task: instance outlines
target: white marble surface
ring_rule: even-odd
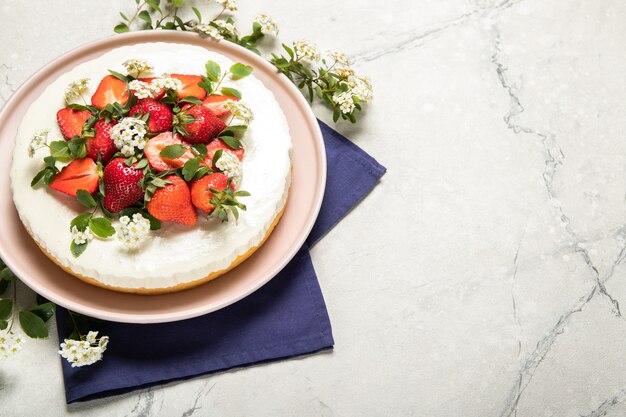
[[[254,415],[259,416],[626,416],[626,322],[619,305],[626,306],[626,117],[625,2],[614,0],[587,1],[396,0],[384,3],[364,0],[297,2],[282,0],[262,3],[241,1],[242,22],[264,10],[281,22],[283,39],[311,38],[323,47],[346,50],[376,85],[376,100],[359,126],[339,125],[339,129],[387,166],[389,171],[375,191],[312,251],[333,324],[336,346],[334,352],[217,374],[98,401],[65,406],[60,365],[55,352],[56,338],[32,343],[13,360],[0,364],[0,414],[15,416],[63,415],[118,416]],[[0,8],[0,99],[5,101],[20,83],[42,65],[83,42],[109,35],[119,9],[130,9],[132,1],[105,2],[78,0],[60,2],[4,0]],[[316,106],[317,115],[328,121],[328,112]]]

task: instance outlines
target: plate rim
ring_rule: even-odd
[[[312,109],[302,93],[286,76],[277,72],[274,66],[264,58],[236,44],[225,41],[220,42],[226,42],[227,48],[233,48],[234,52],[244,55],[257,66],[262,66],[275,74],[291,95],[305,109],[304,116],[313,127],[312,131],[315,147],[320,157],[316,164],[319,170],[318,185],[311,214],[304,224],[303,231],[285,253],[268,275],[236,295],[206,308],[199,306],[195,308],[166,313],[151,313],[147,316],[143,313],[130,313],[108,312],[68,300],[41,286],[36,279],[24,278],[27,274],[11,259],[7,258],[2,244],[0,244],[0,256],[4,262],[23,283],[34,291],[58,305],[79,313],[106,320],[125,323],[141,323],[145,324],[170,322],[188,319],[217,311],[243,299],[253,293],[273,279],[294,257],[304,244],[318,217],[324,196],[327,176],[327,165],[326,152],[320,126]],[[5,121],[12,106],[26,90],[55,66],[68,62],[74,62],[77,56],[91,49],[105,47],[110,43],[123,43],[112,47],[151,42],[157,42],[189,44],[186,40],[198,40],[199,35],[195,33],[153,30],[112,35],[89,42],[76,47],[45,64],[27,78],[15,91],[4,104],[0,110],[0,124]],[[219,42],[208,38],[200,38],[210,46]],[[194,291],[198,286],[184,291]],[[140,295],[145,298],[153,295]],[[14,137],[6,140],[16,141]],[[11,197],[11,206],[15,205]],[[166,40],[160,39],[164,37],[171,39]],[[11,196],[13,191],[9,190]]]

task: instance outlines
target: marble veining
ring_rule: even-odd
[[[65,406],[56,338],[35,342],[0,368],[0,402],[15,415],[40,415],[55,409],[55,415],[191,416],[195,415],[316,416],[626,416],[626,311],[626,113],[625,4],[616,0],[585,2],[522,0],[398,0],[386,3],[353,0],[304,3],[296,9],[288,0],[280,0],[261,5],[240,1],[241,22],[264,10],[281,23],[281,40],[312,39],[322,47],[347,51],[358,68],[373,79],[376,99],[359,125],[340,124],[337,128],[387,166],[389,171],[375,190],[311,251],[331,317],[336,343],[335,351],[196,378],[109,398]],[[62,6],[40,4],[41,13],[31,13],[27,2],[3,1],[2,39],[23,27],[12,45],[0,44],[0,102],[5,102],[26,77],[50,60],[83,42],[109,35],[119,10],[130,10],[130,2],[68,1]],[[30,386],[49,387],[29,402],[22,400]],[[85,28],[61,22],[83,21],[96,14],[100,18]],[[313,110],[324,121],[332,119],[328,111],[317,104]],[[38,42],[44,31],[54,43]],[[22,286],[24,303],[33,296]],[[269,41],[264,48],[279,47]]]

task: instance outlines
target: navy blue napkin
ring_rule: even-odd
[[[357,146],[325,124],[320,122],[327,153],[328,177],[323,204],[316,223],[305,244],[290,263],[266,285],[241,301],[211,314],[179,322],[145,325],[102,322],[97,325],[100,334],[109,336],[111,341],[102,361],[88,367],[73,368],[62,358],[67,403],[119,394],[158,384],[228,369],[307,354],[334,347],[330,321],[308,250],[375,186],[386,169]],[[67,310],[58,307],[56,316],[60,341],[66,337]]]

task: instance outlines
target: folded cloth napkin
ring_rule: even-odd
[[[111,341],[102,361],[88,367],[73,368],[62,358],[67,403],[118,394],[166,382],[190,378],[198,375],[306,354],[334,347],[329,317],[308,250],[375,186],[386,169],[357,146],[325,124],[320,122],[327,153],[328,177],[324,199],[318,219],[305,244],[290,263],[266,285],[241,301],[218,311],[200,317],[172,323],[142,325],[111,322],[100,322],[97,327],[101,335],[108,335]],[[58,307],[56,316],[60,341],[66,337],[67,310]]]

